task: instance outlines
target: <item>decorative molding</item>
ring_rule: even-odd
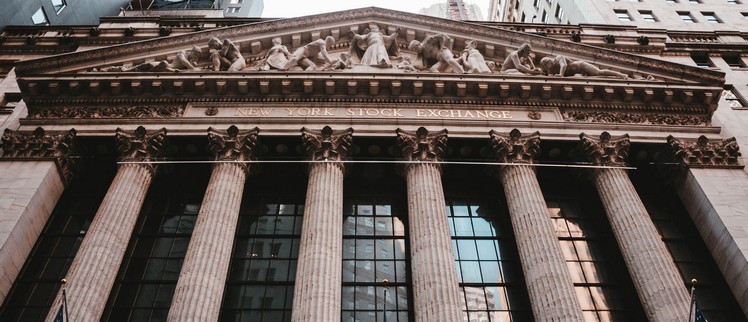
[[[708,126],[711,124],[709,115],[684,115],[662,114],[651,114],[637,113],[615,112],[581,111],[561,111],[562,115],[565,121],[572,122],[599,123],[617,123],[640,124],[657,124],[672,125],[695,126]]]
[[[537,131],[528,135],[522,136],[521,132],[517,129],[513,129],[508,136],[492,130],[489,133],[491,137],[491,146],[495,152],[498,160],[502,163],[526,163],[530,164],[534,162],[534,158],[540,151],[540,133]]]
[[[44,159],[51,159],[56,161],[59,170],[64,182],[67,183],[72,179],[74,170],[76,164],[73,151],[77,131],[73,129],[63,133],[51,134],[46,133],[43,128],[39,127],[34,132],[29,134],[13,131],[6,129],[2,137],[2,147],[3,153],[0,159],[13,160]]]
[[[214,156],[216,161],[247,161],[251,158],[258,139],[257,138],[259,131],[258,127],[245,131],[240,131],[235,125],[231,125],[226,131],[221,131],[211,128],[208,129],[209,147]],[[246,163],[239,163],[247,174],[249,168]]]
[[[159,130],[148,133],[143,126],[140,126],[131,134],[120,128],[116,129],[116,146],[120,162],[128,162],[149,161],[157,159],[164,154],[167,129],[163,128]],[[152,164],[145,164],[154,174],[156,170],[156,166]]]
[[[349,150],[352,144],[352,138],[353,128],[348,128],[344,130],[334,131],[329,126],[325,126],[320,132],[314,131],[304,128],[301,129],[302,135],[302,141],[308,156],[314,161],[332,161],[342,168],[344,166],[340,161],[345,160],[348,156]]]
[[[580,134],[580,149],[592,164],[600,166],[626,166],[626,161],[628,157],[630,142],[628,134],[621,135],[613,138],[608,132],[603,132],[598,139],[592,136],[587,135],[583,133]]]
[[[713,167],[718,168],[743,168],[744,166],[740,163],[739,158],[741,154],[739,151],[739,145],[734,137],[715,142],[711,142],[706,136],[702,135],[696,141],[682,140],[676,138],[671,135],[667,137],[667,141],[670,146],[676,161],[685,166],[697,168]]]
[[[396,130],[398,146],[401,148],[403,156],[406,161],[429,161],[431,162],[440,161],[442,156],[446,149],[448,130],[444,129],[438,132],[432,134],[425,127],[421,127],[415,132],[411,132],[403,130],[399,128]]]
[[[30,110],[28,118],[38,119],[45,118],[174,118],[181,117],[185,109],[182,105],[169,105],[167,106],[122,106],[100,107],[76,107],[54,108],[39,108]]]

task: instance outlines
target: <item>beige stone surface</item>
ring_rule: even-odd
[[[66,277],[67,281],[67,294],[76,294],[67,298],[69,320],[79,322],[96,321],[100,319],[137,219],[153,176],[152,168],[142,164],[122,164],[119,169],[86,234]],[[53,303],[52,308],[60,307],[61,299],[61,290]],[[47,315],[46,321],[53,321],[56,312],[53,308]]]
[[[594,169],[593,179],[617,242],[645,312],[650,321],[686,321],[688,317],[690,298],[675,264],[628,176],[624,169],[617,168]]]
[[[501,171],[501,177],[511,218],[512,224],[533,313],[535,321],[583,321],[582,310],[557,237],[550,219],[545,201],[534,171],[530,166],[517,164],[512,166],[506,166]]]
[[[748,317],[748,202],[748,176],[743,169],[690,169],[687,175],[678,188],[678,192],[695,225],[716,262],[732,292],[744,313]]]
[[[0,166],[0,303],[3,301],[35,243],[64,189],[64,184],[54,161],[1,161]]]
[[[342,253],[343,191],[343,167],[336,162],[312,164],[310,167],[299,253],[296,272],[292,316],[292,321],[304,321],[308,322],[325,321],[340,321],[341,315]]]

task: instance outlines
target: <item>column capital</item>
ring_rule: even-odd
[[[534,158],[540,152],[540,132],[536,132],[523,136],[518,129],[513,129],[508,136],[492,130],[489,133],[491,137],[491,146],[496,154],[496,158],[502,163],[526,163],[530,164],[534,162]]]
[[[608,132],[603,132],[598,139],[584,133],[580,133],[580,145],[582,152],[587,159],[595,165],[610,166],[625,166],[627,161],[630,142],[628,134],[621,135],[613,138]]]
[[[741,154],[735,137],[730,138],[719,141],[711,142],[706,136],[702,135],[696,141],[677,139],[671,135],[667,137],[667,141],[676,160],[682,165],[690,167],[699,168],[711,167],[718,168],[741,168],[745,167],[738,161]]]
[[[444,129],[438,132],[430,133],[425,127],[421,127],[415,132],[406,131],[398,128],[396,131],[397,135],[397,141],[399,146],[402,150],[403,156],[406,161],[440,161],[443,154],[446,149],[448,131]]]
[[[302,139],[307,155],[314,161],[333,161],[337,162],[344,161],[348,156],[348,152],[351,146],[353,129],[349,128],[337,131],[333,131],[331,127],[326,126],[320,131],[315,131],[305,128],[301,129],[302,135]]]
[[[147,161],[155,159],[163,155],[165,144],[167,130],[164,128],[149,133],[143,126],[139,126],[134,132],[130,133],[120,128],[116,129],[116,146],[119,157],[119,161]],[[149,164],[148,166],[152,172],[155,172],[156,167]]]
[[[74,128],[66,132],[47,133],[43,128],[39,127],[31,133],[23,133],[6,129],[2,137],[2,159],[17,160],[46,159],[55,161],[57,165],[64,182],[69,182],[73,175],[73,170],[75,166],[75,160],[73,157],[73,149],[77,132]]]
[[[248,161],[252,155],[257,142],[257,136],[260,130],[256,127],[246,131],[240,131],[235,125],[231,125],[226,131],[217,130],[212,127],[208,129],[209,147],[214,156],[216,161]],[[246,172],[249,168],[245,164],[241,164]]]

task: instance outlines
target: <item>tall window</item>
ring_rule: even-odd
[[[738,54],[723,54],[722,57],[726,64],[732,68],[741,68],[746,67],[745,63],[743,62],[742,57]]]
[[[458,277],[464,300],[465,321],[522,321],[528,318],[529,313],[526,301],[527,297],[519,263],[506,219],[506,214],[500,219],[497,207],[490,207],[490,203],[457,199],[453,199],[448,202],[447,208]]]
[[[722,95],[728,103],[731,108],[736,109],[743,109],[748,108],[748,104],[742,97],[734,88],[729,90],[723,90]]]
[[[694,62],[698,67],[705,68],[713,67],[714,65],[708,55],[709,54],[696,53],[691,55],[691,57]]]
[[[639,11],[640,15],[641,15],[643,20],[647,22],[656,22],[658,21],[652,12],[653,11]]]
[[[237,232],[221,314],[221,319],[227,321],[290,321],[297,261],[304,206],[297,198],[287,197],[253,196],[243,207]]]
[[[383,321],[385,308],[387,313],[386,321],[407,322],[409,305],[409,273],[408,251],[405,236],[405,227],[403,221],[406,215],[403,211],[394,208],[391,203],[371,198],[352,198],[346,200],[343,229],[343,256],[342,321],[357,321],[368,322]],[[385,294],[384,279],[389,281]]]
[[[631,17],[627,11],[628,10],[618,9],[614,10],[614,11],[616,15],[621,22],[628,22],[632,21]]]
[[[240,7],[230,7],[226,9],[226,12],[229,13],[239,13],[241,9]]]
[[[691,12],[678,12],[678,14],[682,20],[683,21],[687,23],[694,23],[695,21],[693,17],[690,13]]]
[[[110,295],[104,320],[119,318],[135,321],[162,321],[166,319],[176,285],[207,183],[208,175],[208,166],[176,166],[171,174],[165,175],[154,181],[151,187],[134,230],[114,286]]]
[[[58,13],[67,5],[66,0],[51,0],[53,7],[54,8],[56,13]]]
[[[714,12],[701,12],[701,13],[705,18],[708,23],[721,23],[722,21],[718,18]]]
[[[31,17],[34,25],[48,25],[48,19],[46,14],[43,8],[39,8]]]

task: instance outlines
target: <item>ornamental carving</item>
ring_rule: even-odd
[[[59,169],[64,181],[68,182],[72,178],[75,165],[75,160],[73,157],[73,147],[75,142],[76,130],[72,129],[66,132],[57,134],[48,134],[40,127],[30,134],[26,134],[13,131],[6,129],[2,137],[2,159],[52,159],[56,161]]]
[[[704,115],[674,115],[652,114],[619,113],[613,112],[598,112],[576,111],[563,111],[562,115],[565,121],[576,122],[599,123],[619,123],[642,124],[682,125],[685,126],[705,126],[709,125],[709,117]]]
[[[214,130],[212,127],[208,129],[209,147],[214,156],[216,161],[248,161],[251,157],[257,142],[257,135],[260,129],[256,128],[246,131],[240,131],[236,126],[232,125],[225,131]],[[248,172],[248,167],[242,163],[244,170]]]
[[[80,107],[53,108],[37,109],[30,111],[28,118],[124,118],[172,118],[181,117],[184,111],[184,106],[125,106],[96,108]]]
[[[302,136],[302,141],[308,156],[314,161],[343,161],[348,157],[348,153],[352,143],[352,138],[353,128],[338,131],[334,131],[329,126],[325,126],[320,132],[310,130],[306,128],[301,128]]]
[[[533,163],[535,157],[540,151],[540,141],[539,132],[535,132],[526,136],[522,136],[521,132],[517,129],[513,129],[508,136],[500,134],[492,129],[489,133],[491,137],[491,146],[495,152],[498,160],[502,163]]]
[[[404,159],[408,161],[429,161],[434,162],[440,160],[446,148],[448,131],[445,129],[435,133],[431,133],[423,127],[420,127],[415,133],[403,130],[398,128],[396,131],[397,135],[397,142],[402,151]]]
[[[603,132],[598,139],[583,133],[580,134],[580,149],[588,160],[594,165],[607,166],[625,166],[628,154],[630,143],[628,133],[621,136],[613,137],[607,132]]]
[[[710,140],[702,135],[695,141],[683,140],[677,139],[671,135],[666,139],[677,161],[686,166],[693,167],[742,167],[739,161],[741,154],[739,151],[739,145],[734,137],[715,142],[710,142]]]
[[[162,156],[165,148],[166,132],[165,128],[152,132],[148,133],[143,126],[139,126],[133,133],[129,133],[119,128],[116,131],[116,147],[121,162],[130,162],[149,161],[157,159]],[[147,165],[151,171],[155,173],[156,167],[151,164]]]

